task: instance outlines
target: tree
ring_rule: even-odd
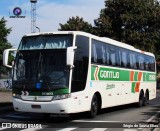
[[[4,67],[3,66],[3,61],[2,63],[3,59],[3,55],[2,57],[3,53],[3,51],[8,48],[11,48],[13,46],[8,42],[7,37],[9,33],[10,35],[11,29],[12,28],[8,28],[6,27],[6,23],[7,21],[3,18],[1,18],[0,23],[0,75],[2,73],[6,73],[7,71],[8,70]]]
[[[61,31],[82,31],[90,33],[92,32],[92,25],[87,22],[83,20],[84,19],[77,16],[76,17],[68,18],[70,19],[66,22],[68,23],[62,24],[60,22],[60,29],[57,30]]]
[[[160,50],[159,40],[160,42],[160,6],[158,1],[156,0],[106,0],[105,3],[105,8],[101,10],[99,18],[95,20],[95,25],[94,30],[95,28],[95,34],[101,36],[105,37],[109,37],[117,40],[134,46],[143,50],[148,51],[155,53],[156,53],[157,57],[160,53],[159,48]]]

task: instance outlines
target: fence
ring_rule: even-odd
[[[13,88],[12,87],[12,83],[11,79],[0,79],[0,88],[9,89]]]

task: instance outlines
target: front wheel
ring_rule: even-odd
[[[91,106],[89,114],[90,116],[88,117],[93,118],[97,115],[98,109],[98,100],[96,95],[94,95],[92,99]]]

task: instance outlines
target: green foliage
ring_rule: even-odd
[[[7,70],[4,66],[3,68],[3,61],[2,63],[3,59],[3,52],[5,49],[12,48],[12,46],[7,40],[8,33],[9,35],[11,31],[11,28],[7,28],[6,26],[6,22],[8,22],[3,18],[1,18],[0,23],[0,75],[2,73],[3,74],[7,72]],[[13,60],[13,57],[10,57],[10,61]]]
[[[160,37],[160,7],[159,2],[156,0],[106,0],[105,3],[105,8],[101,10],[99,18],[95,20],[95,25],[94,30],[95,28],[95,34],[100,36],[112,38],[126,43],[134,46],[143,50],[152,52],[156,54],[156,55],[160,54],[159,48],[160,50],[160,43],[159,45]]]
[[[158,0],[105,0],[105,8],[100,11],[99,19],[98,17],[94,22],[95,22],[95,26],[93,27],[89,23],[84,21],[83,18],[76,17],[69,18],[69,19],[66,24],[60,24],[60,31],[64,30],[65,31],[83,31],[97,35],[103,37],[107,37],[126,43],[131,45],[142,50],[151,52],[155,54],[157,59],[160,59],[160,43],[159,45],[160,39],[160,5]]]
[[[87,22],[84,21],[83,18],[81,18],[77,16],[77,17],[68,18],[70,19],[66,22],[68,23],[62,24],[60,22],[60,29],[57,30],[61,31],[82,31],[90,33],[92,33],[92,25]]]

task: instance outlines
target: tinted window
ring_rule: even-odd
[[[155,61],[153,57],[150,57],[151,69],[151,71],[155,71]]]
[[[139,68],[140,69],[144,70],[144,58],[142,54],[139,54],[138,56]]]
[[[114,46],[109,46],[109,65],[115,66],[116,64],[116,50]]]
[[[27,50],[48,49],[63,49],[68,47],[72,45],[73,37],[72,35],[36,35],[38,36],[33,36],[23,37],[23,38],[20,44],[19,49],[20,50]]]
[[[145,70],[149,70],[150,58],[147,56],[145,56],[144,59],[144,66]]]
[[[92,40],[92,62],[95,63],[103,64],[107,63],[106,54],[106,47],[104,43],[94,40]]]
[[[122,67],[127,68],[143,70],[151,71],[155,71],[155,65],[154,58],[146,55],[129,50],[119,47],[102,42],[96,40],[92,40],[92,63],[100,64],[104,64],[106,65]]]
[[[77,49],[75,50],[74,65],[72,77],[71,93],[72,92],[80,91],[84,90],[84,89],[86,85],[87,76],[88,70],[89,54],[89,38],[87,37],[82,36],[78,35],[77,37],[76,35],[76,43]]]
[[[127,67],[127,59],[128,61],[127,56],[127,51],[123,49],[121,51],[121,66],[123,67]]]
[[[136,60],[136,53],[130,51],[130,67],[136,69],[137,69]]]

